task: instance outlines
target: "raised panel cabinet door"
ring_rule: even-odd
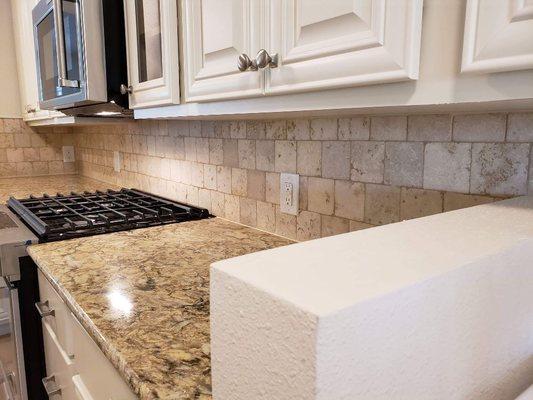
[[[263,0],[182,0],[182,39],[184,57],[183,64],[184,69],[185,95],[187,102],[250,97],[263,95],[263,71],[247,71],[241,72],[238,68],[238,58],[243,53],[254,59],[261,46]]]
[[[267,36],[269,42],[266,49],[270,54],[278,53],[279,67],[267,69],[266,86],[265,93],[270,94],[297,92],[418,79],[423,0],[333,0],[325,2],[320,0],[269,0]]]
[[[134,109],[175,104],[179,103],[178,17],[176,0],[124,0],[126,27],[127,56],[128,60],[129,100],[130,108]]]
[[[468,0],[466,9],[462,64],[461,72],[497,72],[529,69],[533,68],[533,0]]]

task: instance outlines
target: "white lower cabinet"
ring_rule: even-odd
[[[41,301],[37,307],[42,315],[42,321],[47,377],[42,380],[50,400],[134,400],[139,398],[131,390],[125,381],[74,316],[42,273],[39,270],[38,275]]]

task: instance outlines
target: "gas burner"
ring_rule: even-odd
[[[16,199],[12,197],[8,200],[8,205],[28,226],[34,230],[41,242],[45,242],[112,232],[179,222],[202,219],[210,216],[208,210],[191,206],[173,201],[138,190],[124,188],[118,191],[113,190],[78,193],[73,192],[68,195],[59,194],[52,196],[45,194],[41,197],[31,196],[27,199]]]

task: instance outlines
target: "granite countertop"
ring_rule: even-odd
[[[209,300],[209,266],[216,261],[289,244],[293,241],[217,218],[210,219],[30,246],[29,252],[47,278],[109,359],[141,399],[211,399]]]
[[[47,193],[51,195],[58,193],[66,194],[73,191],[78,192],[111,189],[117,189],[117,186],[112,185],[88,178],[77,175],[55,175],[51,176],[29,177],[5,178],[0,178],[0,203],[6,203],[10,196],[17,198],[23,198],[27,197],[31,194],[40,195]]]

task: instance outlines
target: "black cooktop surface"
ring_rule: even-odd
[[[132,229],[201,219],[210,217],[208,210],[173,201],[135,189],[123,189],[116,191],[112,190],[78,193],[73,192],[67,195],[59,194],[52,196],[46,194],[41,197],[31,196],[25,199],[16,199],[12,197],[8,200],[8,205],[36,234],[41,242],[46,242]]]

